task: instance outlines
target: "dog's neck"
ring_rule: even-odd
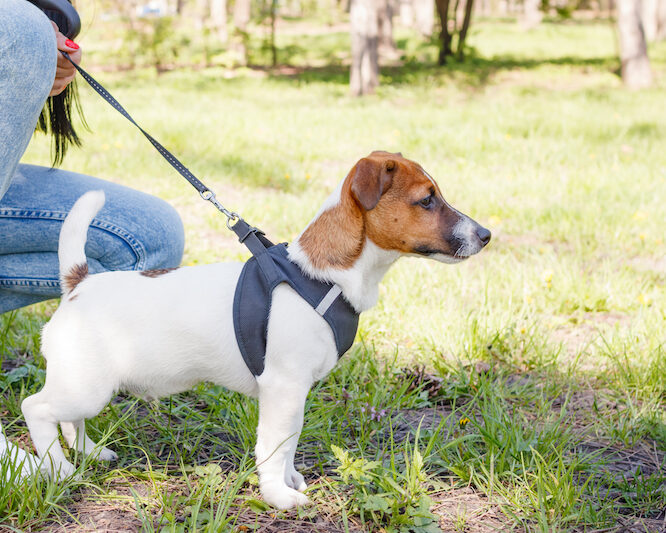
[[[342,290],[344,296],[358,313],[362,312],[374,306],[378,300],[379,283],[390,267],[400,256],[399,252],[381,249],[366,236],[363,212],[350,196],[348,180],[345,180],[324,204],[320,211],[302,233],[289,247],[289,256],[305,273],[312,278],[337,284]]]

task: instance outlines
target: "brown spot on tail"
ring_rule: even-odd
[[[177,267],[175,268],[171,268],[155,269],[142,271],[139,273],[143,276],[153,278],[166,274],[173,271],[177,269]]]
[[[82,264],[78,264],[74,266],[64,275],[62,280],[64,292],[67,293],[71,292],[78,284],[86,278],[89,272],[87,263]]]

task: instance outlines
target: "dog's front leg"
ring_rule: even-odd
[[[305,486],[302,477],[294,470],[293,463],[294,453],[303,424],[304,407],[309,385],[301,384],[288,380],[267,379],[262,383],[263,376],[258,379],[259,385],[259,421],[257,431],[256,460],[261,492],[266,502],[280,509],[288,509],[298,505],[303,505],[309,502],[307,497],[288,485],[286,481],[289,475],[290,485],[296,484],[299,489],[304,490]]]
[[[303,475],[296,470],[294,463],[295,454],[298,443],[298,439],[290,439],[290,449],[285,462],[285,481],[288,486],[302,492],[307,488]]]

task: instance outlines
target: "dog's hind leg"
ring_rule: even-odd
[[[61,422],[60,425],[63,436],[69,447],[74,448],[85,455],[89,455],[96,459],[104,461],[113,461],[118,459],[117,454],[108,448],[100,446],[93,441],[85,432],[85,419],[74,422]]]
[[[112,385],[104,384],[102,380],[89,372],[85,375],[77,371],[82,365],[63,366],[56,357],[49,357],[45,387],[40,392],[25,399],[22,404],[22,410],[38,455],[44,462],[44,466],[60,479],[67,477],[74,472],[74,467],[65,457],[58,439],[58,423],[63,421],[80,421],[97,415],[109,401],[113,393]],[[71,426],[65,426],[65,435],[70,443],[76,443],[76,422]],[[99,366],[94,369],[100,373],[104,372],[104,368]],[[81,444],[88,450],[88,444],[84,440]],[[82,424],[81,424],[81,434],[86,435]],[[94,450],[94,443],[90,441],[90,444]]]
[[[38,455],[43,462],[42,467],[55,477],[63,479],[73,474],[75,468],[66,458],[58,439],[58,432],[57,427],[58,421],[48,400],[48,396],[44,389],[38,393],[28,397],[22,402],[22,410]]]

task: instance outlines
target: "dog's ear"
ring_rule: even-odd
[[[397,156],[402,158],[403,157],[401,152],[390,153],[390,152],[380,150],[376,150],[371,153],[369,157],[377,156],[381,157],[382,156]]]
[[[386,160],[378,160],[374,158],[363,158],[356,164],[351,186],[351,191],[358,203],[367,211],[373,209],[378,203],[382,195],[390,188],[397,165],[395,161],[390,159]]]

